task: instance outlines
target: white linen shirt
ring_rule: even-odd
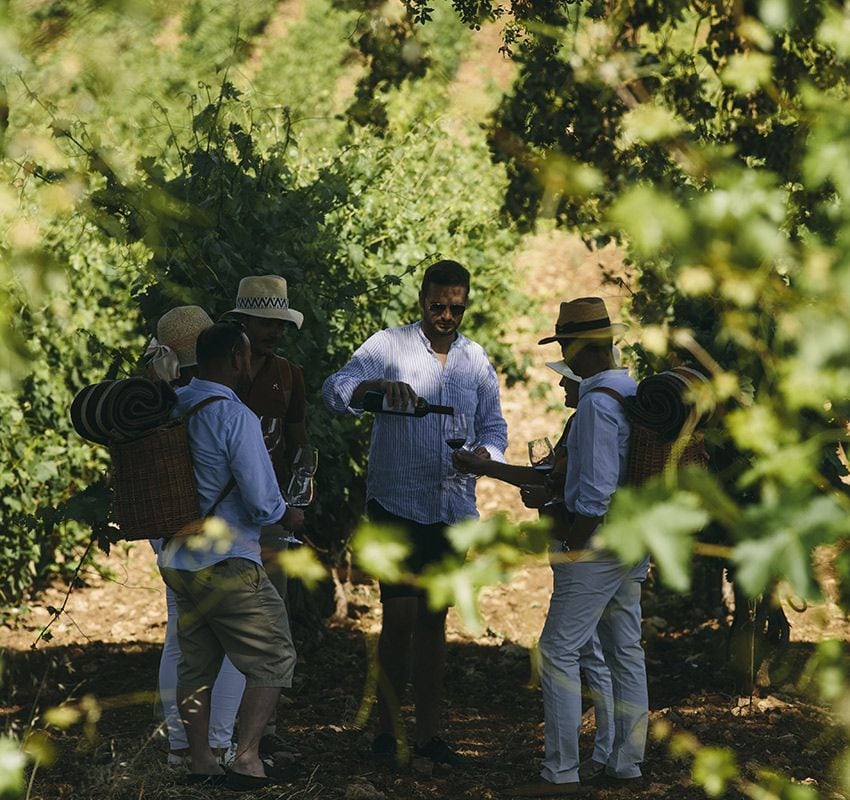
[[[237,485],[223,498],[214,511],[215,516],[225,521],[234,535],[230,544],[215,543],[198,537],[174,537],[158,550],[158,566],[195,571],[229,558],[244,558],[262,565],[259,545],[260,527],[278,522],[283,516],[286,509],[263,438],[259,419],[238,397],[231,389],[219,383],[193,378],[189,384],[176,390],[178,399],[174,412],[175,416],[183,414],[207,397],[220,396],[226,399],[211,403],[190,417],[186,422],[192,453],[201,513],[206,514],[233,475]]]
[[[498,379],[484,348],[459,333],[451,345],[443,367],[419,322],[381,331],[366,340],[343,368],[326,379],[321,390],[325,403],[336,414],[363,412],[350,406],[352,395],[361,382],[381,379],[406,382],[421,397],[433,404],[448,405],[467,415],[474,425],[467,442],[486,447],[492,459],[503,461],[507,440],[507,426],[501,414]],[[433,414],[418,418],[376,413],[372,429],[367,478],[367,499],[374,499],[392,514],[424,524],[442,522],[450,524],[478,515],[475,503],[475,480],[470,476],[446,479],[451,467],[451,451],[445,442],[444,427],[448,416]]]
[[[631,426],[619,402],[608,395],[598,392],[588,395],[594,388],[607,387],[616,390],[625,398],[636,394],[637,385],[625,369],[611,369],[599,373],[582,381],[579,388],[579,399],[574,421],[568,434],[567,447],[569,455],[564,493],[565,505],[569,511],[591,517],[601,517],[607,513],[613,493],[624,478]]]

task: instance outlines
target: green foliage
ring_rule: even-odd
[[[622,488],[616,493],[610,514],[600,533],[602,544],[617,553],[624,563],[637,564],[649,552],[659,569],[661,579],[675,591],[686,592],[690,587],[690,567],[694,538],[706,526],[710,515],[700,507],[699,498],[696,494],[683,491],[671,496],[667,487],[658,481],[640,489]]]
[[[536,3],[523,0],[511,0],[510,4],[495,0],[452,0],[451,4],[463,23],[474,29],[480,29],[482,22],[507,18],[505,37],[505,48],[515,42],[522,34],[526,26],[530,26],[547,22],[576,0],[552,0]],[[412,19],[419,24],[432,22],[439,4],[431,5],[434,0],[402,0]]]
[[[312,589],[328,577],[327,569],[320,563],[314,550],[308,547],[300,547],[290,551],[283,551],[278,554],[278,560],[281,567],[288,575],[297,576],[305,585],[308,589]]]
[[[850,416],[850,319],[842,290],[850,275],[842,245],[850,226],[847,203],[848,60],[838,44],[848,16],[827,3],[763,4],[736,12],[729,6],[704,7],[684,0],[668,4],[528,4],[516,20],[524,36],[516,54],[520,76],[494,119],[490,142],[495,160],[507,164],[510,180],[504,208],[524,227],[545,216],[578,230],[589,240],[619,240],[636,270],[630,311],[644,328],[632,352],[643,374],[685,361],[698,364],[712,376],[715,396],[723,409],[711,442],[712,468],[723,487],[722,511],[717,511],[717,482],[649,487],[641,497],[624,494],[617,502],[629,508],[609,536],[625,543],[629,513],[659,528],[657,548],[636,536],[665,566],[666,580],[683,589],[700,514],[731,544],[747,591],[757,593],[784,577],[806,596],[817,597],[810,556],[813,548],[845,539],[846,469],[835,455]],[[469,4],[455,3],[465,21]],[[549,12],[544,26],[533,15]]]
[[[12,800],[23,795],[25,787],[25,774],[26,758],[17,742],[3,735],[0,739],[0,797],[4,800]]]
[[[429,59],[423,56],[421,44],[416,40],[412,22],[405,17],[395,20],[389,20],[380,15],[370,16],[363,15],[356,38],[357,47],[367,62],[367,69],[357,85],[353,101],[346,112],[352,121],[361,125],[369,125],[379,130],[387,128],[388,118],[385,103],[380,97],[392,89],[397,89],[406,79],[414,80],[425,75],[429,66]]]
[[[14,325],[17,335],[28,343],[29,373],[17,389],[0,395],[0,490],[0,524],[6,532],[0,551],[0,600],[11,604],[19,599],[35,577],[71,568],[92,531],[105,523],[105,497],[94,491],[77,494],[103,474],[106,451],[86,445],[71,429],[68,409],[75,393],[84,383],[102,381],[115,355],[103,342],[130,341],[137,322],[126,297],[122,305],[119,295],[127,290],[109,263],[110,257],[78,224],[75,238],[79,251],[65,254],[69,268],[67,283],[58,281],[44,293],[41,304],[26,303],[17,291],[14,296],[19,313]],[[57,240],[55,252],[60,252],[65,243]]]
[[[703,747],[696,754],[692,769],[692,775],[695,783],[701,786],[709,797],[721,797],[726,791],[728,784],[738,778],[738,768],[733,754],[728,750],[712,747]]]
[[[405,577],[404,562],[411,551],[411,546],[404,532],[396,528],[364,522],[358,528],[351,541],[352,551],[360,564],[371,574],[381,580],[397,583]]]
[[[507,166],[510,183],[504,207],[520,226],[531,228],[542,218],[579,231],[589,243],[619,242],[633,268],[630,312],[643,326],[631,353],[641,375],[687,361],[709,373],[720,410],[709,443],[713,476],[654,482],[640,492],[618,492],[604,538],[629,561],[651,551],[668,583],[683,591],[700,530],[710,520],[715,554],[730,553],[737,582],[751,597],[770,590],[779,581],[788,581],[801,596],[819,599],[811,554],[824,544],[836,549],[840,598],[847,609],[847,469],[837,455],[850,419],[850,316],[847,303],[850,209],[848,9],[827,1],[700,4],[691,0],[657,3],[554,3],[532,0],[517,11],[508,45],[517,42],[518,79],[493,120],[490,139],[494,160]],[[697,748],[693,775],[713,797],[722,794],[737,769],[725,751]],[[752,798],[814,797],[812,789],[766,774],[744,790]],[[825,662],[818,667],[831,686],[830,702],[841,703],[846,678]],[[467,23],[477,4],[457,0],[453,5]],[[425,3],[409,2],[426,18]]]
[[[810,674],[815,674],[815,695],[819,701],[829,704],[834,704],[843,698],[847,691],[847,666],[842,643],[836,640],[828,640],[819,643],[810,668]]]
[[[762,769],[758,774],[759,784],[750,787],[749,796],[755,800],[818,800],[821,796],[814,787],[795,783],[776,773]]]
[[[509,580],[512,569],[521,564],[529,552],[541,552],[548,544],[550,527],[548,520],[516,526],[501,514],[486,520],[468,520],[451,527],[447,534],[457,554],[454,558],[447,558],[441,563],[428,566],[419,580],[422,586],[427,590],[429,605],[435,609],[453,606],[465,625],[473,632],[479,632],[483,629],[477,602],[479,591],[486,586]]]
[[[18,181],[24,199],[0,196],[0,211],[21,229],[8,248],[15,280],[13,308],[32,308],[15,320],[13,348],[24,384],[1,398],[12,410],[30,402],[33,412],[6,414],[4,445],[19,459],[5,476],[10,542],[0,553],[9,601],[71,553],[88,531],[69,519],[83,519],[101,532],[106,524],[102,476],[106,455],[70,434],[66,410],[79,387],[103,378],[110,365],[132,368],[157,317],[172,304],[199,303],[216,316],[232,307],[238,283],[244,275],[273,272],[288,278],[293,305],[306,314],[303,330],[286,337],[284,352],[306,367],[310,433],[316,446],[334,458],[323,459],[318,502],[308,521],[320,541],[337,551],[356,523],[363,505],[368,421],[330,417],[318,399],[321,382],[378,328],[415,320],[419,273],[439,253],[466,263],[475,275],[467,328],[515,380],[521,374],[503,340],[503,307],[515,287],[505,264],[517,237],[498,217],[504,172],[489,165],[481,132],[464,129],[464,147],[445,147],[456,124],[447,118],[447,77],[454,73],[466,32],[446,14],[435,33],[419,36],[414,81],[379,79],[390,50],[374,50],[367,75],[353,63],[349,35],[356,20],[385,24],[379,13],[316,0],[284,32],[269,23],[277,4],[264,2],[242,11],[234,5],[189,0],[171,7],[140,3],[127,18],[100,4],[61,14],[62,26],[48,29],[38,59],[32,50],[40,23],[29,13],[16,17],[14,29],[20,36],[20,76],[9,75],[11,116],[5,171]],[[382,124],[347,126],[335,117],[345,109],[360,77],[381,86]],[[67,310],[54,318],[33,313],[43,301]],[[107,63],[93,43],[110,37]]]
[[[351,542],[351,550],[357,563],[376,578],[390,582],[406,581],[422,587],[427,593],[429,605],[435,610],[453,606],[466,626],[473,631],[481,631],[481,621],[477,603],[478,594],[483,587],[510,579],[511,571],[526,560],[529,554],[542,552],[548,546],[550,526],[547,520],[519,525],[511,523],[503,514],[485,520],[469,519],[449,527],[447,534],[454,551],[440,562],[429,565],[421,575],[411,575],[404,562],[410,553],[410,543],[404,531],[391,527],[365,522],[360,525]]]

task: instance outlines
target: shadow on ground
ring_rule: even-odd
[[[378,770],[368,757],[369,735],[356,724],[368,707],[364,699],[369,641],[354,622],[327,630],[319,643],[304,651],[294,687],[281,702],[278,711],[279,728],[302,749],[303,777],[298,783],[252,795],[261,798],[303,797],[308,798],[510,798],[510,787],[533,777],[542,751],[542,709],[526,650],[511,645],[491,646],[469,642],[450,644],[445,707],[446,737],[475,762],[471,768],[427,775],[413,770]],[[5,653],[2,710],[7,726],[26,727],[35,709],[34,730],[41,730],[55,755],[53,764],[37,770],[29,799],[60,800],[195,798],[228,797],[224,790],[204,791],[181,786],[179,774],[165,768],[165,744],[154,716],[158,648],[147,643],[98,644]],[[670,757],[670,735],[689,733],[705,744],[731,749],[745,776],[752,778],[763,765],[826,790],[827,765],[836,759],[843,745],[838,730],[827,723],[820,709],[792,695],[791,676],[800,676],[812,650],[808,645],[792,645],[782,661],[790,682],[782,690],[762,697],[740,698],[731,693],[733,678],[725,666],[723,630],[704,625],[665,632],[647,643],[652,713],[646,788],[629,796],[691,800],[706,796],[690,782],[690,763]],[[70,700],[91,709],[90,719],[63,730],[43,728],[40,711]],[[583,745],[590,749],[593,712],[585,714]],[[619,796],[615,790],[597,790],[592,794],[605,800]],[[744,797],[732,790],[724,797]]]

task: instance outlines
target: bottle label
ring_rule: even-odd
[[[383,411],[392,413],[414,415],[417,407],[411,402],[410,402],[405,406],[397,408],[391,405],[386,396],[383,397],[382,407]]]

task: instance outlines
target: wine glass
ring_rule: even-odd
[[[286,494],[287,505],[298,508],[305,508],[313,501],[315,493],[314,484],[314,478],[318,465],[318,449],[308,446],[299,448],[293,461],[290,479]]]
[[[447,416],[444,425],[444,438],[447,444],[453,451],[461,449],[466,443],[469,435],[469,422],[466,415],[456,410],[453,415]],[[453,479],[464,477],[453,466],[447,477]]]
[[[555,458],[552,446],[548,438],[535,439],[528,442],[528,446],[529,458],[532,468],[545,476],[551,473],[554,467]]]
[[[279,417],[263,415],[259,417],[266,449],[271,454],[280,443],[282,432],[281,421]]]

